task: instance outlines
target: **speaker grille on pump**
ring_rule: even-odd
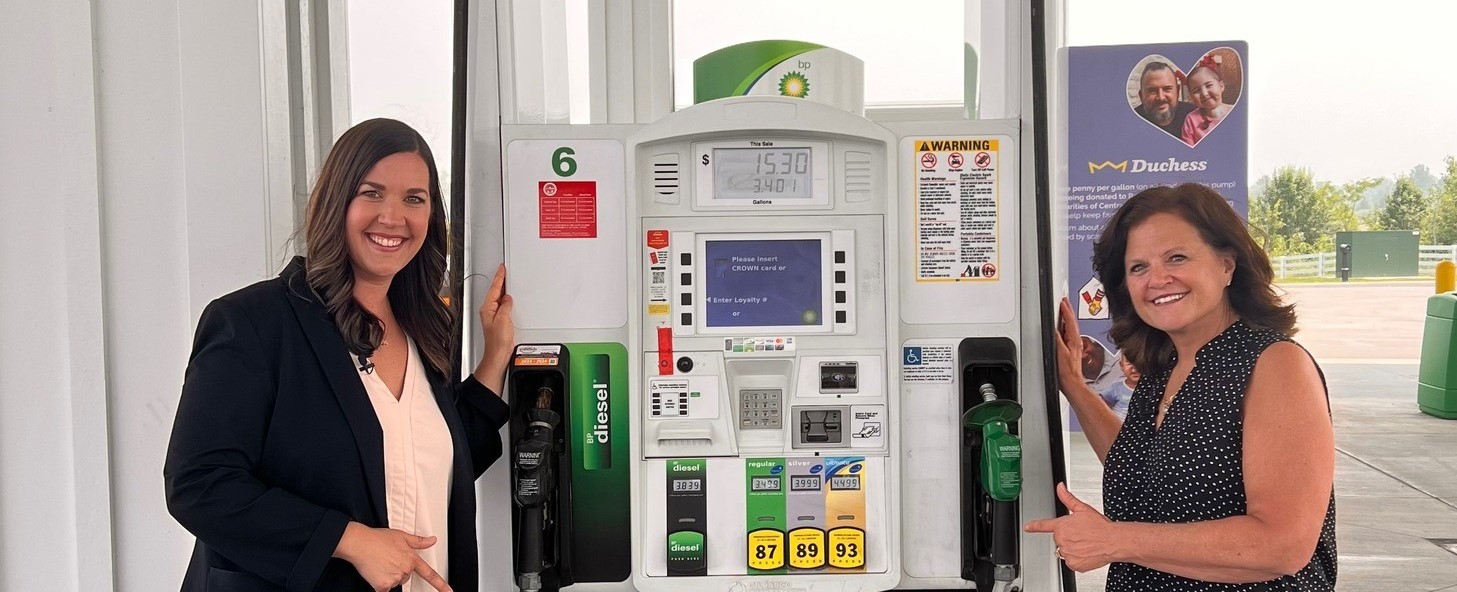
[[[678,204],[680,199],[680,180],[679,155],[675,153],[655,155],[652,162],[652,168],[650,172],[655,202],[666,204]]]
[[[845,156],[845,186],[844,193],[846,202],[862,202],[870,200],[872,191],[872,158],[870,153],[857,151],[846,151]]]

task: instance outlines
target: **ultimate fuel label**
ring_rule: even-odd
[[[863,458],[857,457],[825,458],[827,483],[825,522],[828,537],[821,546],[832,571],[860,572],[864,570],[865,564],[864,544],[866,520],[866,505],[865,486],[868,476]]]

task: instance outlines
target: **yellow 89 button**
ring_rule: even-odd
[[[865,563],[864,532],[858,528],[850,527],[843,527],[832,530],[828,535],[829,549],[829,563],[832,567],[849,569],[863,567]]]
[[[795,529],[789,533],[788,560],[791,567],[801,569],[813,569],[823,567],[825,563],[825,534],[821,529],[810,527]]]
[[[748,534],[748,567],[757,570],[772,570],[781,568],[785,565],[784,556],[784,532],[772,529],[762,529],[753,531]]]

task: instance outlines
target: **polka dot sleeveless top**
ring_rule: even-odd
[[[1190,523],[1246,514],[1246,497],[1242,471],[1243,401],[1257,358],[1270,345],[1290,338],[1237,321],[1196,353],[1196,363],[1157,430],[1154,425],[1158,403],[1170,378],[1173,365],[1161,372],[1144,374],[1131,399],[1128,415],[1107,456],[1104,473],[1105,514],[1112,520],[1154,523]],[[1335,508],[1333,492],[1315,552],[1307,565],[1295,575],[1255,584],[1223,584],[1190,579],[1128,563],[1113,563],[1109,568],[1106,591],[1113,592],[1158,590],[1165,591],[1332,591],[1336,580]]]

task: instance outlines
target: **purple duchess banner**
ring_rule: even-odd
[[[1228,199],[1243,218],[1248,212],[1248,76],[1247,43],[1236,41],[1211,42],[1087,47],[1069,47],[1068,188],[1069,292],[1084,336],[1084,378],[1118,411],[1123,411],[1137,373],[1119,362],[1116,349],[1106,336],[1110,325],[1105,295],[1091,268],[1092,248],[1107,220],[1128,198],[1147,187],[1194,182],[1206,184]]]

